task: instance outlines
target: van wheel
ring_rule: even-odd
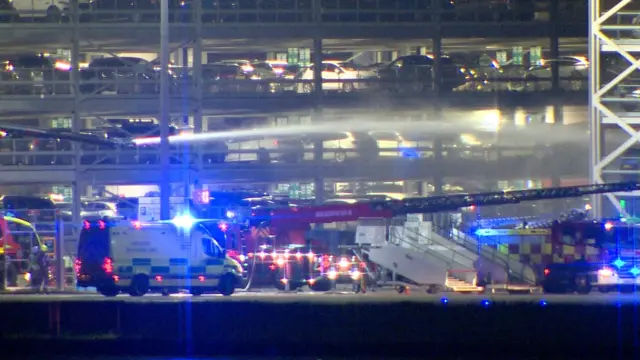
[[[342,152],[336,152],[335,154],[335,158],[336,162],[337,162],[341,163],[345,161],[347,157],[346,153]]]
[[[129,291],[129,296],[139,297],[143,296],[149,292],[149,280],[147,276],[142,274],[139,274],[134,277],[130,286]]]
[[[99,293],[106,297],[113,297],[117,296],[120,292],[120,290],[115,286],[110,285],[112,286],[107,286],[101,287],[97,289]]]
[[[218,291],[224,296],[230,296],[234,293],[235,289],[235,283],[234,279],[232,275],[226,274],[228,275],[223,275],[221,279],[220,280],[218,287]]]
[[[584,274],[580,274],[576,276],[575,285],[575,289],[578,294],[589,294],[591,290],[591,285],[587,277],[588,276]]]

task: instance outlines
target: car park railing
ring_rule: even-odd
[[[523,2],[521,6],[496,6],[493,2],[477,0],[461,0],[454,3],[416,0],[322,0],[317,8],[312,0],[261,0],[223,1],[204,3],[201,11],[198,15],[192,0],[185,1],[170,1],[170,23],[189,24],[199,21],[206,25],[223,26],[230,24],[273,23],[299,24],[320,22],[327,23],[409,24],[431,23],[439,21],[445,23],[454,22],[549,22],[552,1]],[[20,6],[15,10],[5,8],[0,15],[0,22],[17,23],[42,21],[60,23],[71,23],[76,15],[80,23],[148,23],[152,24],[160,21],[159,7],[152,5],[136,8],[130,6],[120,7],[108,1],[97,0],[87,4],[81,1],[77,13],[67,8],[59,9],[36,9]],[[568,1],[559,1],[559,20],[587,22],[587,7],[583,1]],[[101,3],[109,6],[100,8]],[[129,4],[129,1],[117,4]]]
[[[160,79],[123,80],[84,80],[79,83],[79,94],[75,94],[74,88],[69,81],[58,80],[24,81],[0,79],[0,100],[72,98],[88,99],[120,97],[130,99],[157,99],[160,95]],[[315,86],[313,80],[271,79],[257,79],[203,80],[201,86],[203,99],[245,98],[250,99],[261,99],[310,97],[314,95]],[[394,96],[410,96],[421,97],[437,90],[433,81],[405,78],[398,80],[373,77],[351,79],[323,80],[322,87],[325,96],[355,97],[367,97],[375,95]],[[478,74],[473,77],[445,78],[438,87],[441,92],[445,94],[452,92],[503,92],[507,93],[522,92],[548,92],[553,89],[550,70],[548,76],[540,77],[529,75],[518,76],[510,73],[497,73]],[[560,89],[568,92],[575,91],[586,91],[588,87],[587,77],[577,75],[560,78],[558,82]],[[194,91],[194,85],[190,79],[182,80],[178,79],[170,84],[170,98],[192,98]]]
[[[312,148],[303,149],[288,148],[245,150],[213,148],[204,144],[201,150],[193,146],[186,149],[172,151],[171,164],[196,164],[198,156],[202,156],[202,162],[205,167],[223,163],[269,163],[273,162],[294,163],[314,161],[316,151]],[[553,149],[544,147],[487,146],[450,147],[444,146],[441,153],[442,161],[461,160],[496,161],[507,158],[531,158],[544,159],[553,155]],[[382,158],[403,158],[409,161],[417,159],[426,159],[435,160],[437,151],[432,147],[405,147],[400,146],[367,149],[345,148],[325,148],[322,152],[322,161],[327,162],[361,161]],[[84,145],[79,156],[80,166],[84,168],[115,165],[158,165],[160,154],[158,148],[116,149],[105,149]],[[30,166],[54,166],[66,165],[71,168],[76,166],[75,152],[70,150],[54,151],[40,151],[36,150],[12,152],[6,145],[0,152],[0,165],[29,167]],[[19,140],[10,140],[9,144],[19,143]],[[4,141],[0,140],[0,146]]]

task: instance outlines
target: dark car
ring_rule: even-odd
[[[106,92],[114,92],[118,94],[145,94],[158,93],[159,89],[159,74],[148,61],[140,58],[132,57],[107,57],[92,60],[87,68],[81,70],[81,80],[80,89],[82,93],[99,94]]]
[[[385,67],[381,68],[378,72],[379,77],[382,82],[382,86],[391,91],[407,93],[411,92],[416,93],[427,91],[434,87],[434,58],[427,55],[409,55],[400,57]],[[451,58],[443,55],[440,62],[442,77],[440,87],[440,91],[450,91],[464,84],[465,82],[465,76]]]
[[[270,88],[268,84],[261,81],[261,77],[255,74],[246,72],[241,66],[233,64],[214,63],[202,65],[202,71],[203,93],[208,94],[233,93],[244,93],[269,92]]]
[[[74,160],[73,150],[73,146],[70,140],[55,138],[44,138],[40,139],[33,139],[31,143],[31,150],[36,151],[49,152],[51,153],[41,155],[36,153],[33,157],[33,163],[36,165],[72,165]],[[50,129],[50,133],[64,132],[68,132],[70,129]],[[58,154],[53,152],[61,152]]]
[[[5,216],[11,216],[25,220],[37,225],[42,224],[50,225],[46,228],[53,228],[57,209],[53,201],[47,198],[36,196],[5,195],[0,198],[0,208],[4,213]],[[39,229],[44,226],[35,226]]]
[[[35,54],[33,55],[22,55],[6,57],[0,57],[0,89],[0,93],[7,94],[71,94],[70,71],[70,67],[68,63],[51,58]]]

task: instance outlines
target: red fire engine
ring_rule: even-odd
[[[277,268],[279,259],[293,259],[289,247],[294,246],[307,252],[301,250],[300,254],[308,253],[314,244],[306,238],[308,230],[315,224],[356,221],[362,218],[384,218],[388,219],[409,214],[419,214],[452,211],[475,206],[515,204],[526,201],[580,197],[587,195],[614,192],[626,192],[640,189],[640,184],[632,183],[614,183],[608,184],[563,187],[503,192],[494,192],[411,198],[400,200],[375,200],[350,204],[331,204],[312,206],[301,206],[270,209],[264,208],[252,209],[250,219],[243,219],[242,224],[250,224],[245,229],[239,228],[236,232],[236,248],[246,254],[253,256],[258,255],[265,265]],[[572,247],[575,254],[587,249],[588,245],[575,243],[564,246]],[[566,225],[562,229],[555,233],[561,234],[571,227]],[[262,245],[271,249],[263,253],[259,250]],[[322,257],[316,257],[315,263],[322,263]],[[341,254],[333,254],[335,259],[342,259]],[[567,255],[563,260],[565,264],[570,259]],[[315,268],[306,262],[304,267]],[[349,267],[357,266],[358,264],[351,263]],[[303,255],[300,259],[307,258]]]

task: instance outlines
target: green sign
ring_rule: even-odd
[[[524,51],[523,47],[517,46],[519,47],[513,47],[512,57],[514,66],[515,65],[523,65],[524,63]]]
[[[289,48],[287,51],[287,63],[290,65],[298,65],[299,63],[299,49],[297,48]]]
[[[286,58],[287,62],[291,65],[298,65],[307,66],[311,64],[311,53],[309,48],[289,48],[287,52],[287,56]]]
[[[620,207],[623,209],[627,208],[626,207],[626,200],[620,200]]]
[[[538,46],[530,48],[530,61],[531,65],[541,65],[542,63],[542,47]]]

